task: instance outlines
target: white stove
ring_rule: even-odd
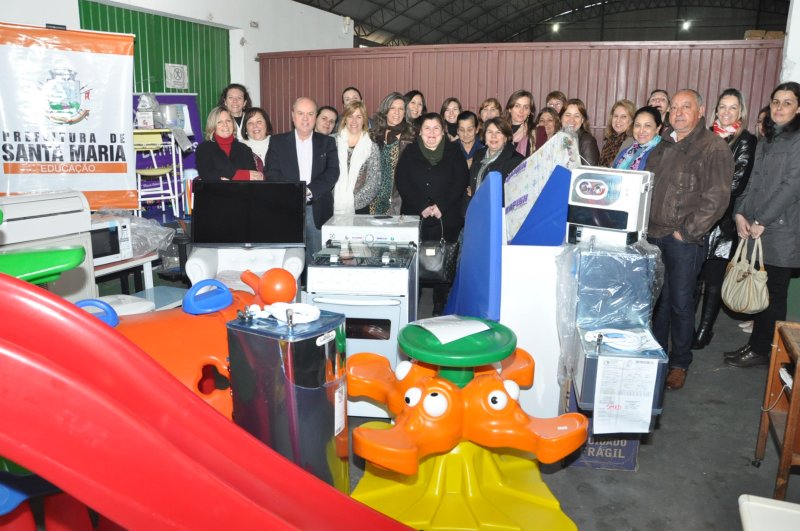
[[[346,318],[346,351],[348,356],[362,352],[378,353],[386,357],[394,369],[400,358],[397,339],[400,329],[416,319],[418,291],[417,250],[419,217],[359,216],[335,216],[321,230],[326,247],[314,255],[307,271],[307,289],[303,300],[322,309],[345,314]],[[367,400],[348,401],[348,415],[353,416],[388,418],[388,411]]]
[[[419,226],[420,220],[419,216],[390,216],[354,215],[338,215],[332,217],[322,228],[322,241],[347,241],[356,243],[379,244],[404,243],[413,242],[419,246]]]

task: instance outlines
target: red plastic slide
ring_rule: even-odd
[[[230,529],[401,529],[405,526],[357,502],[295,466],[212,409],[139,348],[105,324],[57,296],[19,280],[0,273],[0,454],[45,478],[126,529]]]

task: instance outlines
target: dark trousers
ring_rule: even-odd
[[[306,267],[313,262],[313,255],[322,249],[321,236],[321,230],[316,228],[314,221],[313,210],[311,204],[306,204],[305,227],[306,251]]]
[[[660,248],[662,261],[665,267],[664,282],[661,293],[654,309],[653,322],[653,332],[656,339],[668,354],[670,367],[687,369],[693,360],[691,346],[694,333],[694,316],[697,279],[702,266],[705,254],[703,244],[688,243],[676,239],[671,235],[659,238],[648,238],[649,242]]]
[[[753,316],[754,320],[753,330],[749,342],[753,351],[758,354],[766,356],[770,354],[774,331],[776,321],[785,320],[787,312],[787,306],[788,290],[793,269],[765,264],[767,275],[767,286],[769,294],[769,305],[765,310]]]

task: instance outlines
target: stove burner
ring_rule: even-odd
[[[372,245],[333,242],[315,254],[311,265],[316,266],[343,267],[363,267],[404,268],[408,267],[416,251],[415,247],[405,244],[376,244]]]

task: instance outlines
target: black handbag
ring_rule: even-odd
[[[446,242],[444,238],[443,222],[440,217],[441,238],[438,240],[422,241],[419,250],[419,280],[424,281],[446,283],[451,283],[455,275],[458,256],[459,244]]]

